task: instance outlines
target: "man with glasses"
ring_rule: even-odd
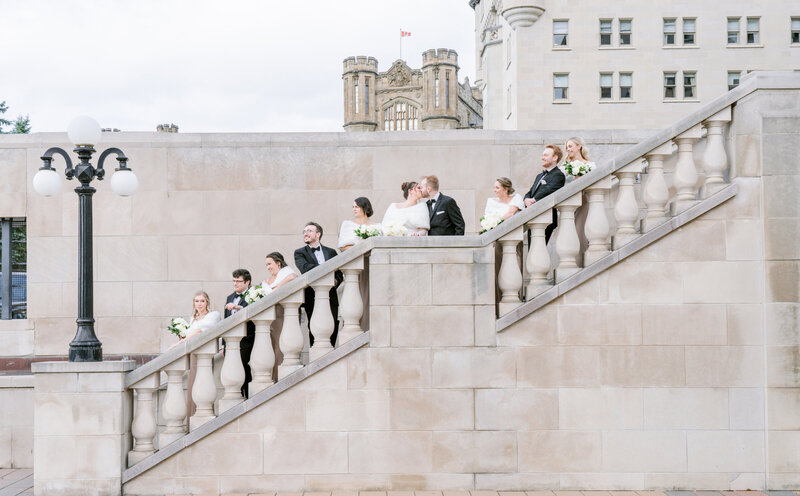
[[[321,245],[320,241],[323,233],[322,227],[317,222],[308,222],[303,231],[303,239],[306,245],[294,251],[295,265],[301,273],[305,273],[337,255],[337,250]],[[335,274],[335,285],[330,291],[330,307],[334,322],[334,330],[330,338],[331,345],[335,347],[336,340],[338,333],[338,302],[337,289],[343,280],[342,272],[337,270]],[[304,289],[305,301],[303,305],[305,309],[309,324],[310,324],[314,308],[314,302],[315,292],[310,286]],[[314,335],[310,334],[310,346],[314,344]]]
[[[245,269],[237,269],[232,272],[234,292],[228,295],[224,309],[224,317],[226,318],[243,309],[248,305],[243,294],[250,288],[251,282],[251,275],[249,271]],[[252,322],[248,321],[246,326],[247,332],[246,336],[240,341],[240,349],[241,357],[245,372],[245,380],[241,389],[244,397],[248,398],[248,386],[252,379],[251,371],[249,363],[255,336],[255,326]]]

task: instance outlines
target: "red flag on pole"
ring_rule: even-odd
[[[411,36],[411,34],[410,32],[402,31],[401,29],[401,38],[403,37],[407,37]]]

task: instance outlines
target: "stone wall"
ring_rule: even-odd
[[[8,375],[0,377],[0,468],[29,468],[33,466],[33,377],[29,375]]]

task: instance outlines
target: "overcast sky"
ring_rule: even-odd
[[[459,80],[475,78],[474,13],[466,0],[259,0],[83,0],[0,0],[0,98],[9,108],[6,118],[29,113],[34,131],[63,131],[74,116],[85,114],[95,117],[103,127],[116,127],[126,131],[154,131],[158,123],[176,123],[182,132],[341,131],[343,122],[342,81],[342,59],[354,55],[369,55],[377,57],[380,71],[386,71],[399,56],[399,30],[411,31],[412,37],[403,39],[403,57],[413,69],[421,66],[421,54],[425,49],[443,47],[455,49],[459,55]]]

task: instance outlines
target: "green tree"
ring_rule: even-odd
[[[30,120],[29,115],[23,116],[19,115],[13,124],[13,129],[10,133],[17,134],[29,134],[31,130]]]
[[[5,126],[10,125],[13,123],[12,122],[8,120],[3,118],[2,116],[8,109],[5,101],[1,101],[3,102],[0,102],[0,133],[3,133],[2,127]]]

